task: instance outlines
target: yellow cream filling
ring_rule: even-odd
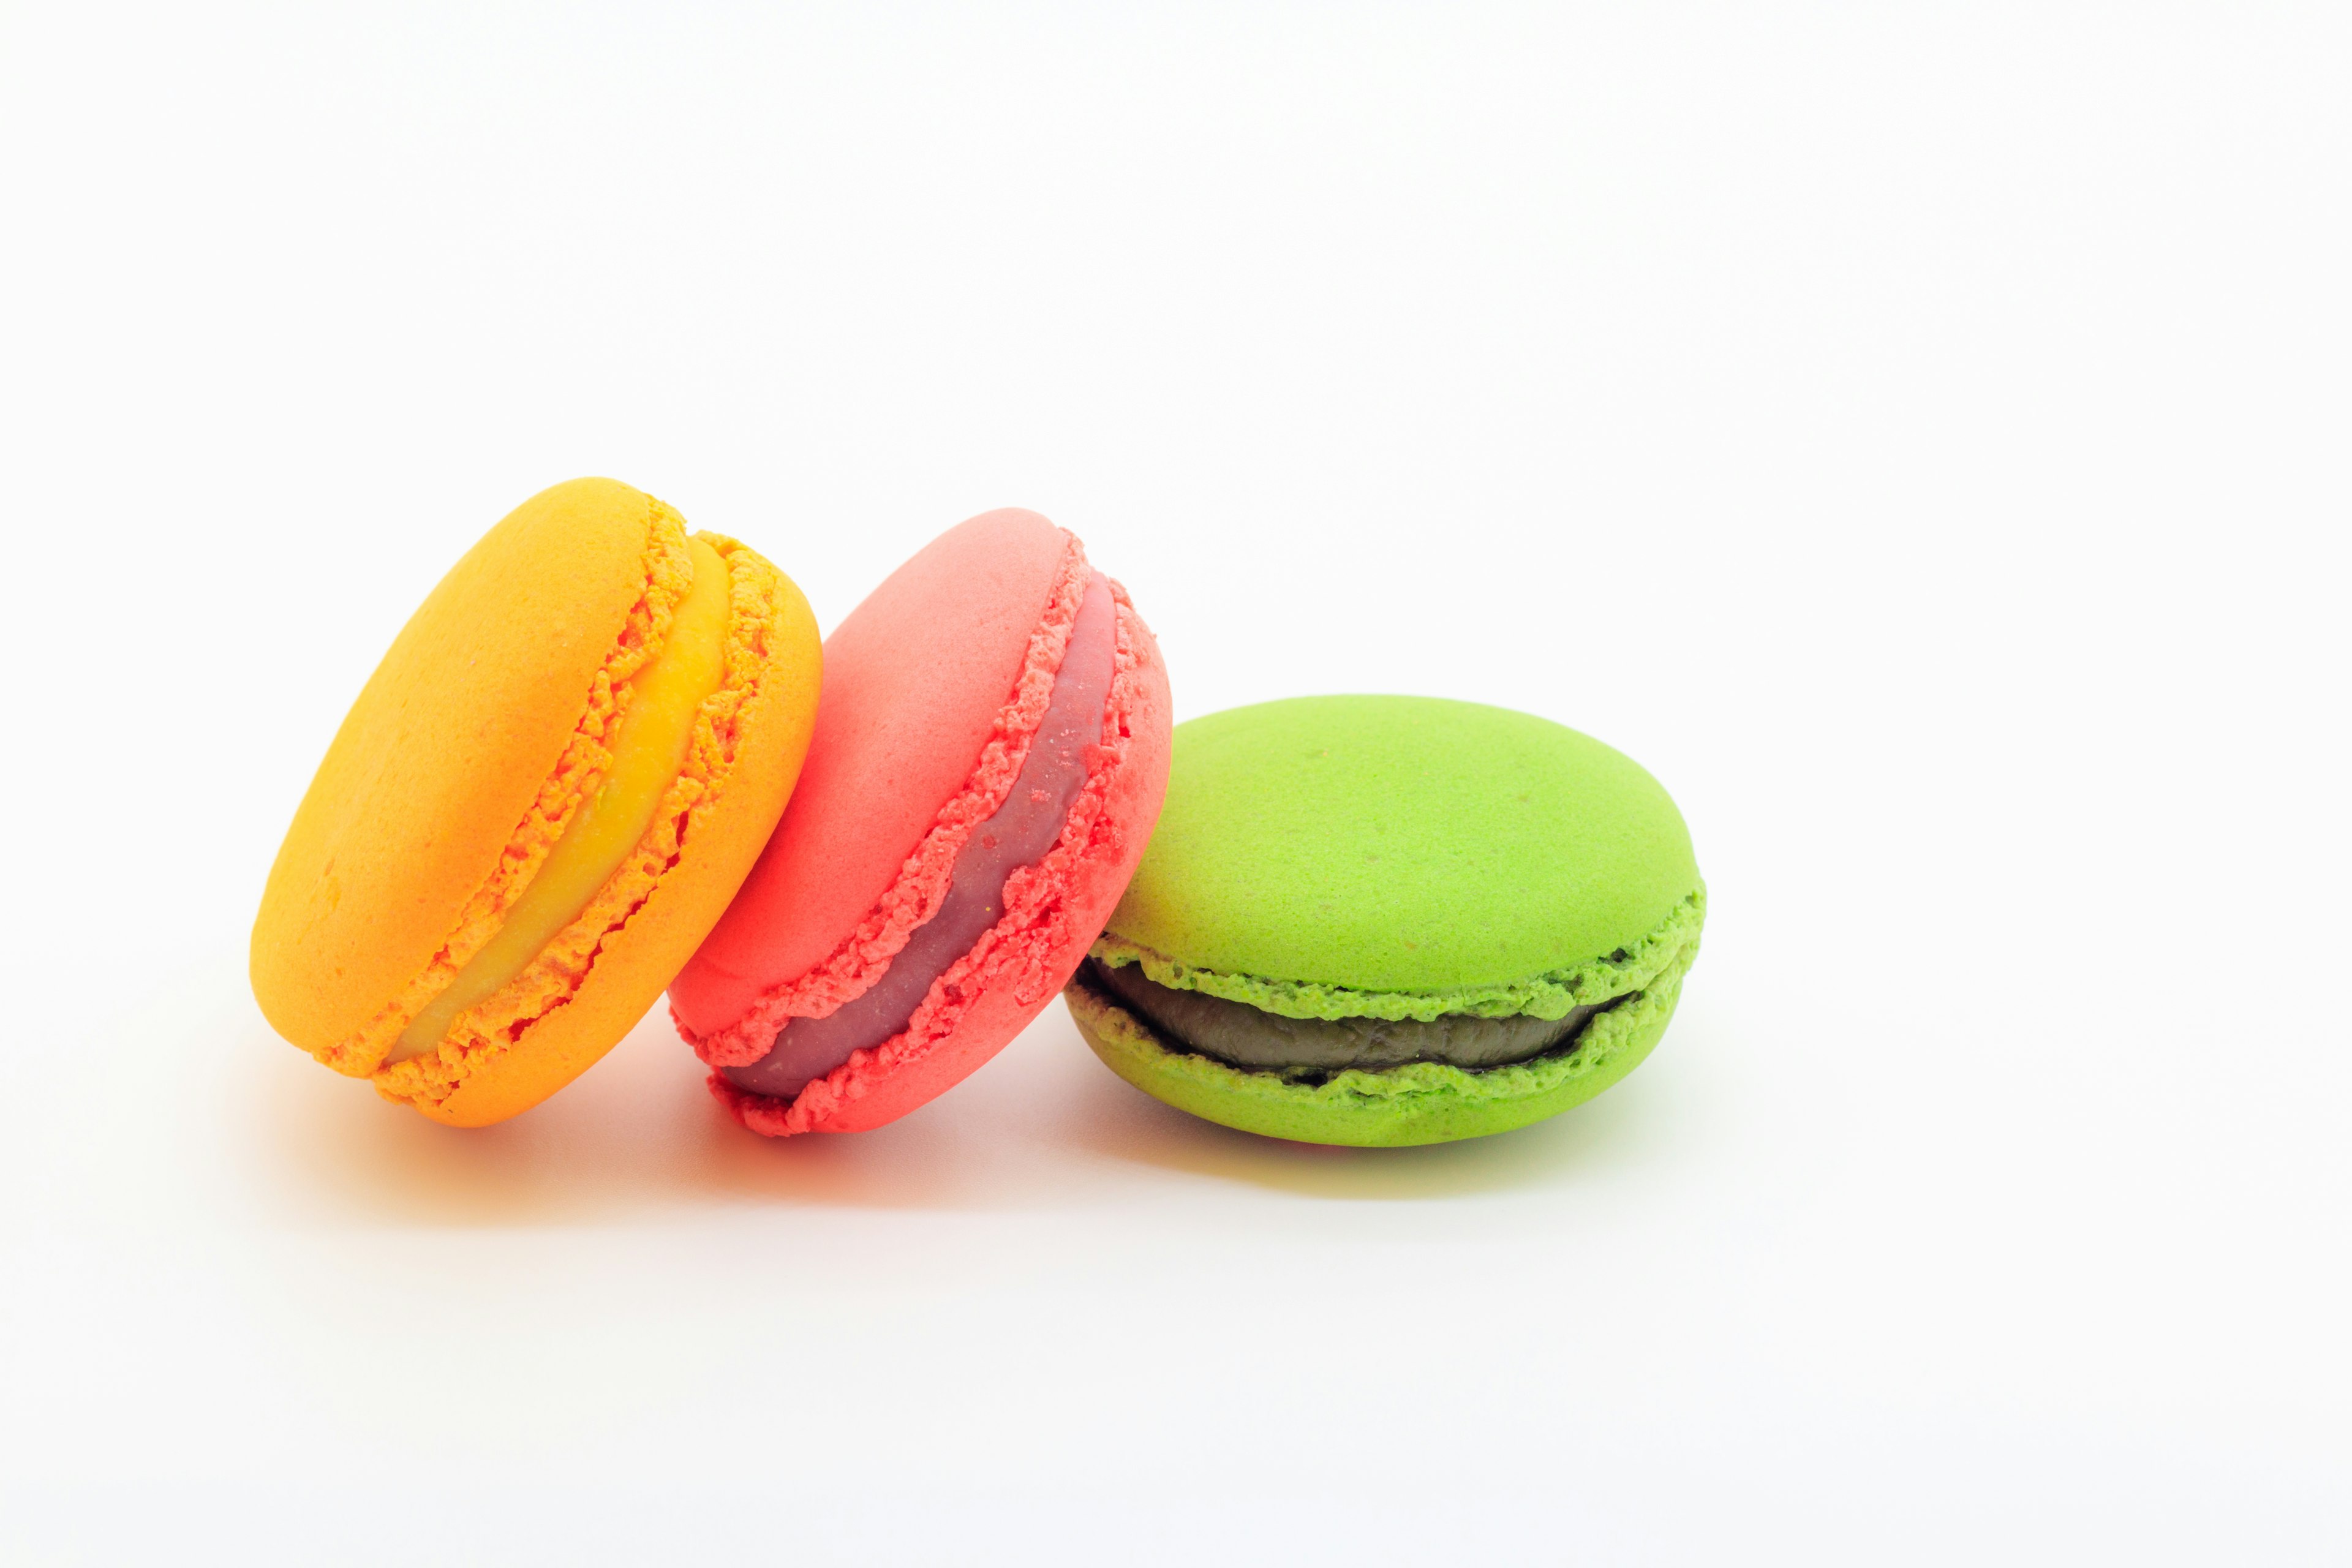
[[[428,1054],[436,1048],[462,1013],[491,998],[525,971],[556,937],[577,920],[643,838],[686,761],[698,709],[721,685],[730,606],[728,568],[712,546],[697,538],[688,540],[693,573],[691,586],[674,612],[668,637],[658,653],[628,683],[629,697],[612,745],[612,762],[594,796],[583,804],[528,887],[509,909],[499,929],[437,996],[414,1017],[385,1060],[385,1066]]]

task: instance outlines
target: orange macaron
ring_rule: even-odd
[[[256,1000],[277,1032],[340,1073],[371,1079],[380,1094],[452,1125],[484,1126],[530,1109],[593,1065],[640,1019],[719,920],[784,812],[815,721],[822,654],[813,613],[793,583],[756,552],[716,533],[691,533],[672,508],[618,481],[588,478],[541,491],[499,522],[452,568],[403,629],[351,709],[300,805],[269,875],[251,938],[250,972]]]

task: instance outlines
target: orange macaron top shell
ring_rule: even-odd
[[[252,937],[250,972],[257,1000],[278,1032],[338,1071],[373,1079],[380,1092],[446,1123],[479,1126],[527,1110],[589,1066],[634,1025],[722,911],[781,814],[814,724],[821,659],[813,616],[796,586],[755,552],[713,533],[692,536],[671,508],[615,480],[583,479],[541,492],[497,524],[444,578],[403,629],[346,717],[301,804],[272,868]],[[724,564],[723,668],[687,722],[681,764],[665,782],[646,829],[578,912],[492,995],[460,1013],[436,1047],[403,1053],[402,1034],[492,941],[609,773],[639,675],[660,657],[702,559]]]
[[[1066,982],[1116,904],[1141,854],[1165,791],[1171,721],[1166,674],[1155,640],[1121,588],[1090,568],[1077,539],[1034,513],[1005,510],[974,518],[942,535],[883,583],[825,640],[825,685],[804,770],[781,826],[727,912],[669,990],[679,1031],[712,1068],[711,1089],[745,1124],[768,1134],[868,1129],[895,1119],[953,1085],[1012,1039]],[[1044,721],[1090,592],[1108,610],[1108,696],[1065,822],[1043,857],[1004,877],[1000,917],[925,990],[904,1027],[785,1098],[744,1090],[728,1074],[761,1059],[791,1020],[825,1018],[877,987],[919,929],[942,910],[960,855],[1004,805]]]

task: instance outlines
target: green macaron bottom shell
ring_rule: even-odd
[[[1508,1131],[1542,1121],[1591,1099],[1621,1080],[1643,1060],[1662,1037],[1678,1002],[1684,978],[1696,955],[1705,894],[1698,892],[1629,956],[1643,962],[1610,967],[1639,970],[1638,989],[1612,992],[1627,999],[1596,1016],[1565,1049],[1505,1067],[1473,1069],[1427,1061],[1376,1070],[1349,1069],[1315,1080],[1236,1068],[1181,1047],[1078,973],[1064,994],[1081,1036],[1102,1061],[1127,1082],[1171,1106],[1227,1127],[1292,1142],[1360,1147],[1396,1147],[1450,1142]]]

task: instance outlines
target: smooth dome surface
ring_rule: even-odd
[[[1289,700],[1226,710],[1177,726],[1167,799],[1152,841],[1106,934],[1194,967],[1263,978],[1405,993],[1508,983],[1591,963],[1644,938],[1700,887],[1686,826],[1664,789],[1638,763],[1596,740],[1537,716],[1454,700],[1392,696],[1334,696]]]
[[[498,523],[455,565],[404,627],[346,717],[300,805],[273,868],[252,942],[254,988],[269,1020],[287,1037],[315,1049],[357,1030],[428,963],[499,859],[573,735],[594,680],[647,586],[646,560],[658,502],[615,480],[585,478],[542,490]]]
[[[847,616],[827,639],[814,737],[785,817],[734,902],[670,990],[680,1017],[702,1033],[724,1028],[772,987],[791,982],[823,962],[891,886],[946,803],[965,786],[1024,664],[1065,562],[1068,536],[1038,514],[1010,509],[977,516],[951,529],[899,567]]]

